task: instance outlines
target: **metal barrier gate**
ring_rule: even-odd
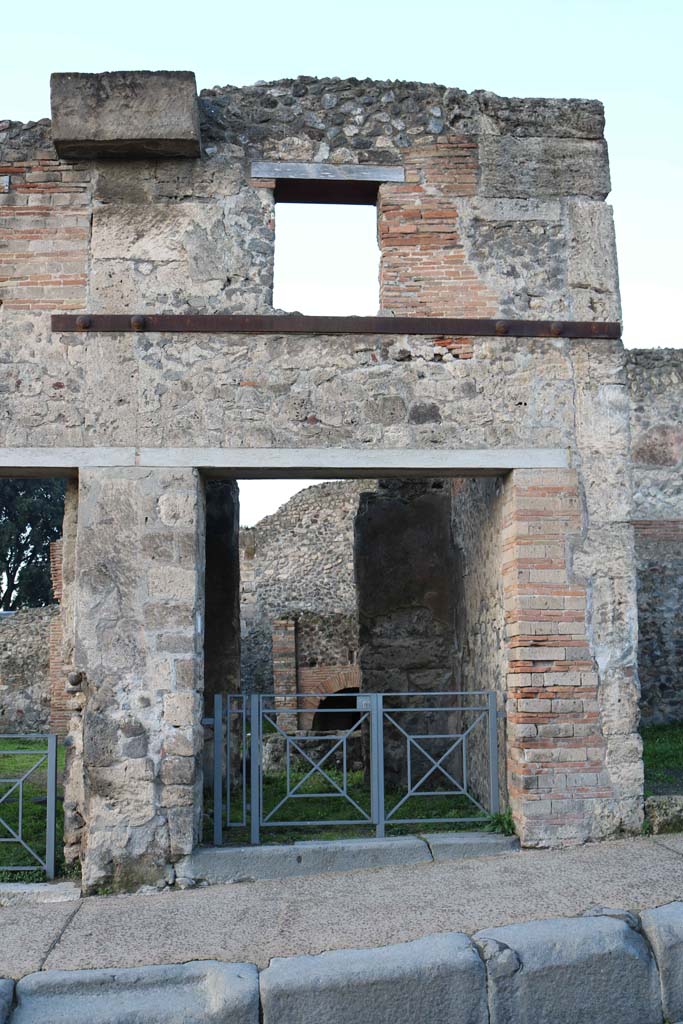
[[[47,879],[53,879],[55,875],[56,818],[57,800],[57,736],[40,734],[0,735],[0,871],[44,871]],[[44,813],[32,814],[36,806],[46,805]],[[18,856],[20,862],[10,862]]]
[[[388,826],[446,823],[479,822],[499,812],[497,703],[495,691],[452,692],[430,693],[371,693],[354,695],[355,705],[346,711],[348,722],[332,731],[324,729],[325,716],[343,714],[338,707],[329,710],[316,704],[329,693],[285,698],[277,695],[216,695],[214,699],[213,736],[213,843],[221,846],[225,830],[242,830],[253,845],[261,842],[261,829],[345,826],[370,826],[380,838]]]

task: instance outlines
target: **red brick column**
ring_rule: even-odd
[[[284,713],[284,709],[297,709],[297,670],[296,647],[296,621],[292,619],[275,619],[272,624],[272,648],[273,682],[275,698],[274,704],[278,710],[277,721],[280,728],[287,732],[297,731],[297,715]]]
[[[568,539],[581,528],[578,483],[575,470],[514,471],[508,482],[505,502],[503,568],[507,663],[507,745],[509,794],[515,821],[524,844],[541,846],[581,841],[588,836],[589,801],[613,795],[605,768],[605,740],[601,731],[597,689],[597,674],[586,632],[586,589],[571,579],[567,561]]]

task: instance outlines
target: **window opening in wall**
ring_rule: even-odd
[[[377,240],[377,214],[375,206],[278,202],[276,206],[276,226],[273,304],[275,308],[307,315],[376,315],[379,308],[379,250]]]

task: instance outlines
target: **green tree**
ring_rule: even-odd
[[[19,608],[44,606],[52,602],[49,556],[49,544],[61,536],[64,504],[64,481],[59,479],[29,479],[7,478],[0,480],[0,610],[14,610]]]

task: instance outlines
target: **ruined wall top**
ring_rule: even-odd
[[[566,139],[600,141],[604,133],[604,113],[602,103],[593,100],[533,99],[506,98],[487,91],[467,92],[456,88],[412,82],[303,77],[243,87],[225,86],[201,91],[200,100],[202,135],[206,142],[222,140],[262,152],[273,160],[329,160],[333,163],[401,162],[403,149],[437,140],[451,133],[500,137]]]

